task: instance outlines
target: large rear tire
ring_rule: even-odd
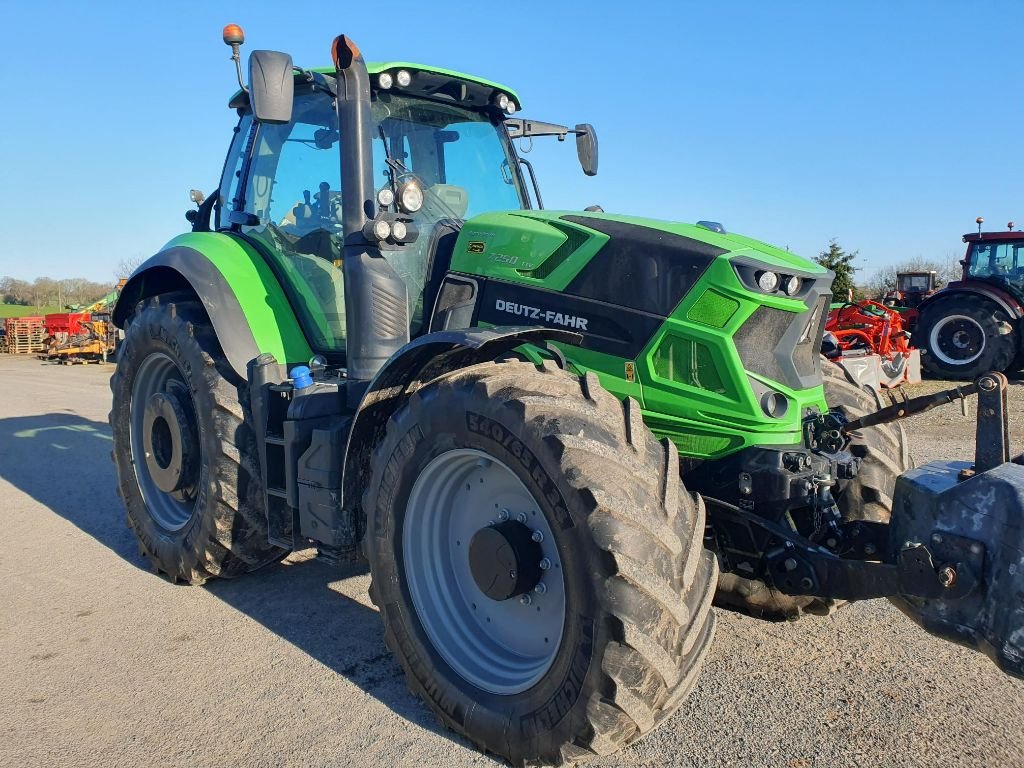
[[[716,573],[716,560],[703,547],[703,504],[680,486],[677,450],[668,441],[658,442],[644,426],[634,400],[623,403],[602,389],[593,373],[580,379],[550,365],[541,370],[525,362],[477,364],[421,388],[396,412],[372,458],[372,477],[363,501],[368,521],[365,542],[372,576],[371,597],[381,610],[387,644],[403,667],[409,687],[433,709],[443,724],[515,765],[564,762],[612,752],[644,735],[678,707],[695,682],[713,634],[714,617],[710,609]]]
[[[896,477],[913,467],[904,430],[898,422],[862,429],[852,441],[848,450],[861,459],[859,474],[836,493],[836,500],[844,520],[863,520],[887,522],[891,516]],[[762,581],[747,579],[733,573],[721,573],[715,604],[768,620],[796,620],[804,614],[827,615],[842,606],[844,602],[808,596],[790,596],[774,590]],[[877,410],[884,405],[878,392],[864,386],[841,364],[822,359],[821,363],[826,400],[830,408],[841,410],[848,419],[854,419]]]
[[[110,418],[119,491],[127,510],[128,523],[138,538],[140,550],[155,571],[164,573],[173,581],[199,585],[211,577],[232,577],[255,569],[280,557],[284,550],[269,545],[254,435],[247,421],[247,387],[231,370],[200,303],[164,296],[139,305],[126,330],[111,384],[113,403]]]
[[[926,370],[938,378],[958,380],[972,380],[987,372],[1011,370],[1020,350],[1019,328],[1016,321],[994,302],[980,295],[968,294],[955,294],[927,305],[920,316],[914,336],[915,345],[922,349],[922,363]]]

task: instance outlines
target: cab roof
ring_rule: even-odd
[[[1005,231],[984,232],[978,233],[978,232],[963,234],[963,242],[990,241],[1003,241],[1024,240],[1024,231],[1016,230],[1018,231],[1003,230]]]
[[[432,92],[442,93],[446,83],[463,83],[469,86],[477,86],[472,90],[488,94],[498,92],[505,93],[521,109],[521,102],[517,92],[503,84],[457,71],[434,66],[400,61],[366,62],[367,72],[372,76],[388,71],[406,70],[414,74],[413,86],[402,88],[396,84],[391,88],[391,92],[406,93],[417,95],[431,95],[415,87],[416,83],[415,73],[424,73],[428,75],[431,82],[430,88]],[[244,96],[241,90],[237,90],[229,101],[229,107],[236,108],[247,106],[248,99]],[[309,70],[316,73],[333,76],[336,70],[332,67],[316,67]]]

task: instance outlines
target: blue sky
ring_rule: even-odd
[[[592,122],[600,135],[601,173],[590,179],[580,174],[572,144],[536,143],[532,155],[548,208],[580,208],[598,202],[608,211],[687,221],[717,219],[729,228],[813,256],[833,238],[860,252],[863,272],[913,256],[941,257],[961,251],[960,237],[980,214],[996,229],[1014,218],[1024,224],[1020,195],[1024,2],[650,2],[528,3],[448,2],[329,3],[199,2],[135,3],[2,0],[0,95],[2,102],[0,207],[6,224],[0,243],[0,275],[111,278],[118,261],[148,256],[184,228],[189,188],[215,189],[235,116],[225,106],[235,82],[228,49],[219,39],[223,24],[236,21],[247,31],[246,47],[287,50],[301,66],[327,65],[333,35],[350,34],[370,60],[418,60],[507,82],[521,93],[526,116],[559,123]]]

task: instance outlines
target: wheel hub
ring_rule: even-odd
[[[180,386],[172,386],[177,382],[170,382],[166,390],[152,394],[145,405],[142,434],[144,452],[147,468],[156,486],[165,493],[173,493],[192,484],[195,472],[196,444],[195,426],[181,398]]]
[[[492,526],[481,528],[471,539],[469,549],[469,565],[472,576],[478,588],[488,597],[496,601],[503,601],[532,591],[540,581],[542,573],[540,563],[544,555],[541,547],[532,537],[532,531],[524,524],[514,521],[505,521]]]

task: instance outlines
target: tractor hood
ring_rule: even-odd
[[[749,237],[712,231],[700,226],[635,217],[573,211],[519,211],[483,214],[466,221],[453,252],[452,270],[534,285],[542,284],[548,290],[579,292],[599,300],[619,304],[627,293],[641,293],[646,306],[638,307],[661,315],[668,315],[711,264],[721,256],[735,264],[738,278],[747,288],[752,288],[745,276],[764,269],[817,282],[820,287],[834,275],[816,263]]]
[[[537,325],[580,332],[582,343],[565,354],[588,369],[601,372],[603,385],[617,395],[638,398],[657,433],[670,436],[685,454],[707,458],[754,444],[799,444],[802,415],[810,408],[824,409],[819,350],[834,275],[817,264],[750,238],[711,231],[701,226],[587,212],[517,211],[481,215],[465,222],[452,251],[452,286],[436,302],[442,314],[472,303],[472,325]]]

